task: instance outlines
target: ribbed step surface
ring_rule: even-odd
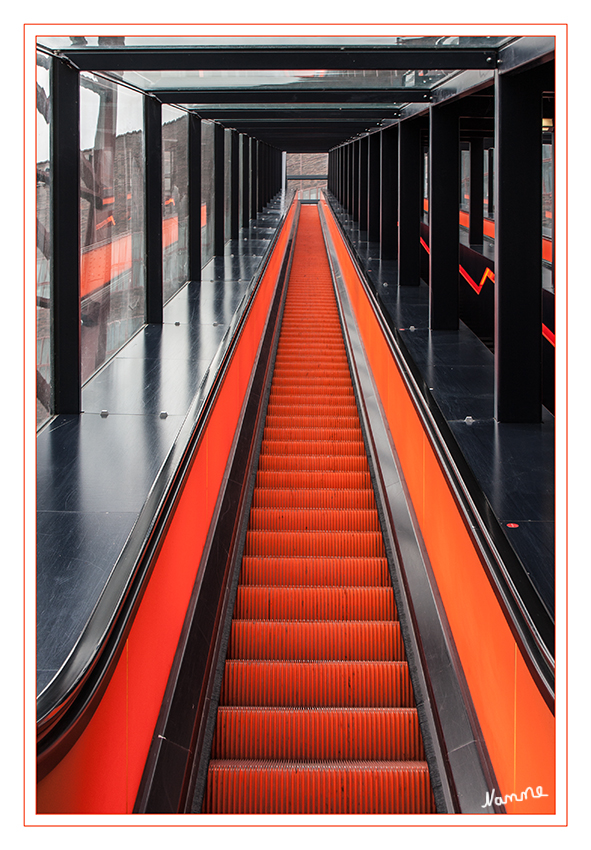
[[[215,732],[202,811],[226,813],[419,813],[435,811],[419,726],[343,338],[316,206],[302,207],[277,354],[222,685]]]

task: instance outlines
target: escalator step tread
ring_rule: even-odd
[[[295,587],[249,586],[239,585],[234,612],[235,619],[298,620],[385,620],[390,621],[396,619],[396,608],[391,587]]]

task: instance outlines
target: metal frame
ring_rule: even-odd
[[[189,278],[194,281],[201,281],[202,240],[201,231],[201,206],[202,202],[201,191],[201,120],[195,115],[189,115]]]
[[[280,86],[261,89],[210,88],[188,89],[154,89],[148,90],[163,103],[195,105],[202,106],[213,104],[277,104],[285,107],[289,104],[378,104],[391,105],[395,103],[424,102],[431,100],[429,89],[393,88],[331,88],[324,86],[317,86],[306,88]]]
[[[417,49],[400,46],[379,46],[363,47],[349,46],[345,49],[309,45],[300,49],[277,45],[233,48],[223,45],[213,47],[196,45],[188,48],[182,47],[159,48],[125,47],[113,49],[86,47],[82,50],[61,49],[60,53],[82,70],[122,71],[203,70],[298,70],[308,68],[355,70],[421,70],[427,68],[442,70],[477,69],[496,68],[498,60],[498,49],[439,47]]]
[[[146,234],[146,280],[145,303],[145,322],[150,323],[161,324],[163,320],[163,257],[162,234],[162,104],[153,98],[147,96],[144,100],[145,155],[145,212]]]
[[[421,145],[420,122],[400,122],[398,133],[398,285],[420,285],[420,232],[422,191],[421,186]]]
[[[80,304],[80,236],[79,217],[80,163],[79,128],[79,75],[76,69],[54,57],[51,68],[52,114],[51,131],[52,161],[52,278],[53,282],[52,301],[52,349],[53,369],[52,392],[52,414],[78,414],[81,410],[81,327]]]
[[[458,225],[459,203],[459,117],[454,104],[450,106],[432,106],[430,110],[429,137],[429,245],[430,329],[457,330],[459,322],[459,302],[458,279],[459,251]]]
[[[495,193],[495,418],[501,422],[541,422],[542,409],[541,346],[542,303],[541,297],[542,263],[542,157],[541,134],[542,102],[542,78],[537,69],[523,73],[498,75],[495,88],[495,153],[497,170]],[[519,204],[515,203],[515,185],[520,187]]]

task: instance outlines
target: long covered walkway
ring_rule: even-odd
[[[38,40],[37,705],[39,811],[95,813],[168,812],[551,812],[554,806],[554,414],[555,286],[554,241],[554,39],[539,37],[340,39],[338,44],[274,38],[267,43],[75,37]],[[548,794],[521,802],[485,801],[493,786],[503,795],[542,783]],[[490,647],[486,666],[477,647]]]

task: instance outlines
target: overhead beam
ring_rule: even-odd
[[[401,88],[403,89],[362,87],[358,88],[329,88],[325,86],[309,88],[298,88],[288,84],[272,88],[268,87],[262,89],[258,87],[245,89],[227,88],[173,89],[152,89],[149,93],[157,97],[162,103],[194,105],[219,104],[223,103],[234,104],[258,104],[262,103],[275,104],[324,104],[329,103],[360,104],[428,102],[430,98],[429,91],[425,89]]]
[[[251,70],[300,70],[304,69],[343,70],[452,70],[497,68],[497,51],[493,49],[464,49],[449,47],[415,49],[396,46],[350,47],[339,49],[309,46],[299,49],[274,45],[267,47],[212,47],[196,46],[188,48],[119,48],[111,49],[87,47],[81,50],[62,50],[59,54],[66,57],[80,70],[124,71]]]
[[[294,107],[283,109],[270,107],[265,109],[234,109],[222,107],[207,107],[196,110],[201,117],[215,119],[221,121],[246,121],[250,122],[259,121],[315,121],[324,122],[328,120],[351,121],[378,121],[385,117],[396,117],[399,112],[398,107],[385,105],[381,106],[371,107],[338,109],[328,108],[320,110]]]

